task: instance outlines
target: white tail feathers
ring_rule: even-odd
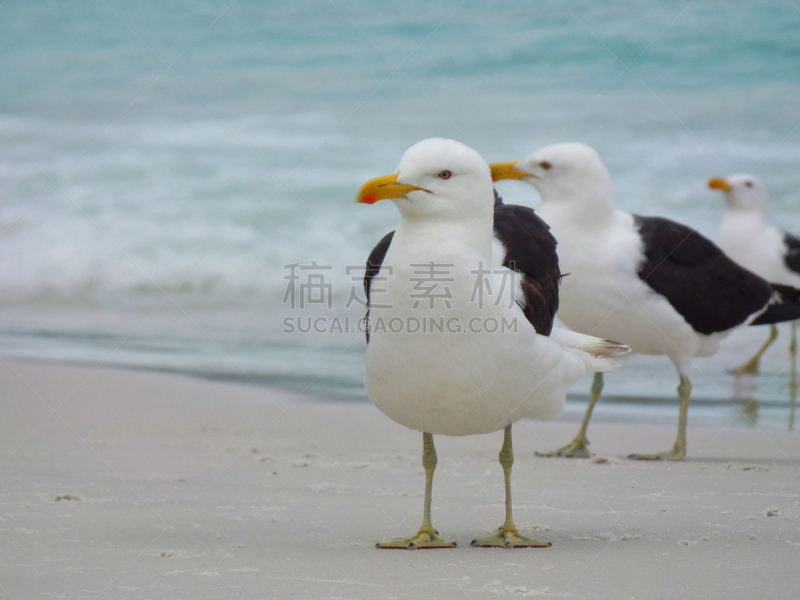
[[[611,372],[619,366],[619,358],[630,352],[630,348],[620,343],[591,336],[559,328],[553,328],[549,337],[565,348],[571,350],[582,359],[588,372]]]
[[[630,348],[620,343],[591,336],[575,332],[561,328],[556,327],[551,331],[550,338],[553,339],[563,347],[575,349],[588,353],[595,357],[618,358],[630,352]]]

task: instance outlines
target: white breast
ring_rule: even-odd
[[[380,410],[405,427],[436,434],[465,435],[496,431],[523,417],[550,419],[560,415],[567,390],[585,373],[582,362],[550,339],[536,334],[519,307],[506,296],[497,305],[492,298],[479,304],[475,295],[478,269],[494,269],[503,258],[495,256],[501,247],[481,253],[457,238],[443,243],[445,232],[434,238],[429,233],[416,239],[412,231],[397,231],[380,274],[388,279],[373,286],[385,289],[372,295],[371,303],[388,307],[371,309],[372,331],[367,351],[365,383],[369,397]],[[411,296],[420,276],[419,269],[409,266],[424,264],[431,260],[448,270],[451,281],[442,282],[448,293],[433,303]],[[497,291],[503,284],[502,275],[492,275],[490,283]],[[408,323],[419,323],[423,329],[412,334],[406,330]],[[489,332],[486,328],[500,327],[505,321],[510,330]],[[396,324],[395,331],[388,327],[374,329],[377,323]]]

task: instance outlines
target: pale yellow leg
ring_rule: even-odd
[[[676,441],[673,448],[669,451],[653,454],[632,454],[627,458],[642,460],[663,460],[676,461],[681,460],[685,457],[686,451],[686,433],[687,427],[688,409],[692,386],[688,376],[681,374],[678,389],[680,402],[678,432]]]
[[[536,452],[536,456],[549,457],[588,458],[592,455],[589,449],[589,442],[586,436],[587,429],[596,403],[602,391],[604,382],[603,373],[599,372],[594,375],[593,382],[591,388],[591,396],[580,429],[578,433],[572,442],[551,452],[542,453]]]
[[[735,375],[739,375],[750,374],[755,375],[759,374],[759,366],[760,360],[763,354],[775,340],[778,334],[777,328],[773,323],[770,327],[770,335],[768,339],[755,355],[743,364],[738,367],[728,370],[728,373]]]
[[[432,434],[423,432],[423,459],[422,463],[426,474],[426,482],[424,506],[424,514],[422,524],[417,534],[411,537],[376,544],[376,548],[389,549],[415,549],[438,548],[455,548],[457,543],[442,539],[431,525],[431,509],[433,476],[438,460],[436,453]]]
[[[797,335],[796,331],[797,325],[797,321],[793,321],[791,324],[792,329],[790,346],[791,366],[790,393],[790,406],[789,431],[793,431],[794,427],[797,395],[798,388],[797,377]]]
[[[551,543],[526,537],[521,535],[513,522],[512,515],[511,483],[510,479],[511,469],[514,461],[511,432],[511,424],[504,429],[504,442],[498,459],[504,470],[506,498],[506,517],[504,523],[495,535],[484,538],[473,540],[470,545],[480,547],[498,547],[509,548],[532,547],[550,547]]]

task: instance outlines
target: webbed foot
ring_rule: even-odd
[[[750,375],[757,375],[760,373],[759,366],[760,361],[757,359],[754,360],[752,359],[738,367],[729,369],[728,368],[727,373],[735,376]]]
[[[473,540],[470,546],[481,547],[522,548],[527,547],[549,547],[553,544],[549,542],[530,538],[521,535],[513,524],[500,527],[497,534],[483,538]]]
[[[417,534],[408,538],[404,538],[376,544],[376,548],[383,549],[406,549],[410,550],[436,548],[454,548],[457,546],[456,542],[445,540],[439,536],[437,531],[431,527],[427,527],[423,525]]]
[[[588,447],[590,443],[584,438],[575,438],[572,442],[551,452],[535,452],[535,456],[546,457],[584,458],[591,458],[591,453]]]
[[[686,454],[686,449],[685,445],[680,444],[676,444],[671,450],[659,453],[649,454],[630,454],[627,458],[638,460],[649,460],[653,461],[657,460],[678,461],[682,460]]]

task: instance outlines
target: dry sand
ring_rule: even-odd
[[[0,598],[349,598],[443,598],[542,597],[636,599],[670,598],[793,599],[800,597],[800,434],[743,430],[689,429],[689,459],[681,463],[642,463],[623,459],[631,451],[665,450],[673,442],[674,428],[593,424],[589,435],[600,460],[543,459],[532,454],[569,441],[576,424],[523,422],[515,426],[514,498],[516,519],[522,532],[553,541],[551,549],[470,549],[469,540],[499,527],[503,516],[503,479],[496,459],[503,434],[462,438],[436,437],[439,460],[434,486],[433,525],[460,545],[454,550],[378,551],[374,542],[416,532],[421,515],[424,478],[420,463],[421,435],[401,428],[369,405],[326,404],[280,392],[161,374],[0,361]]]

